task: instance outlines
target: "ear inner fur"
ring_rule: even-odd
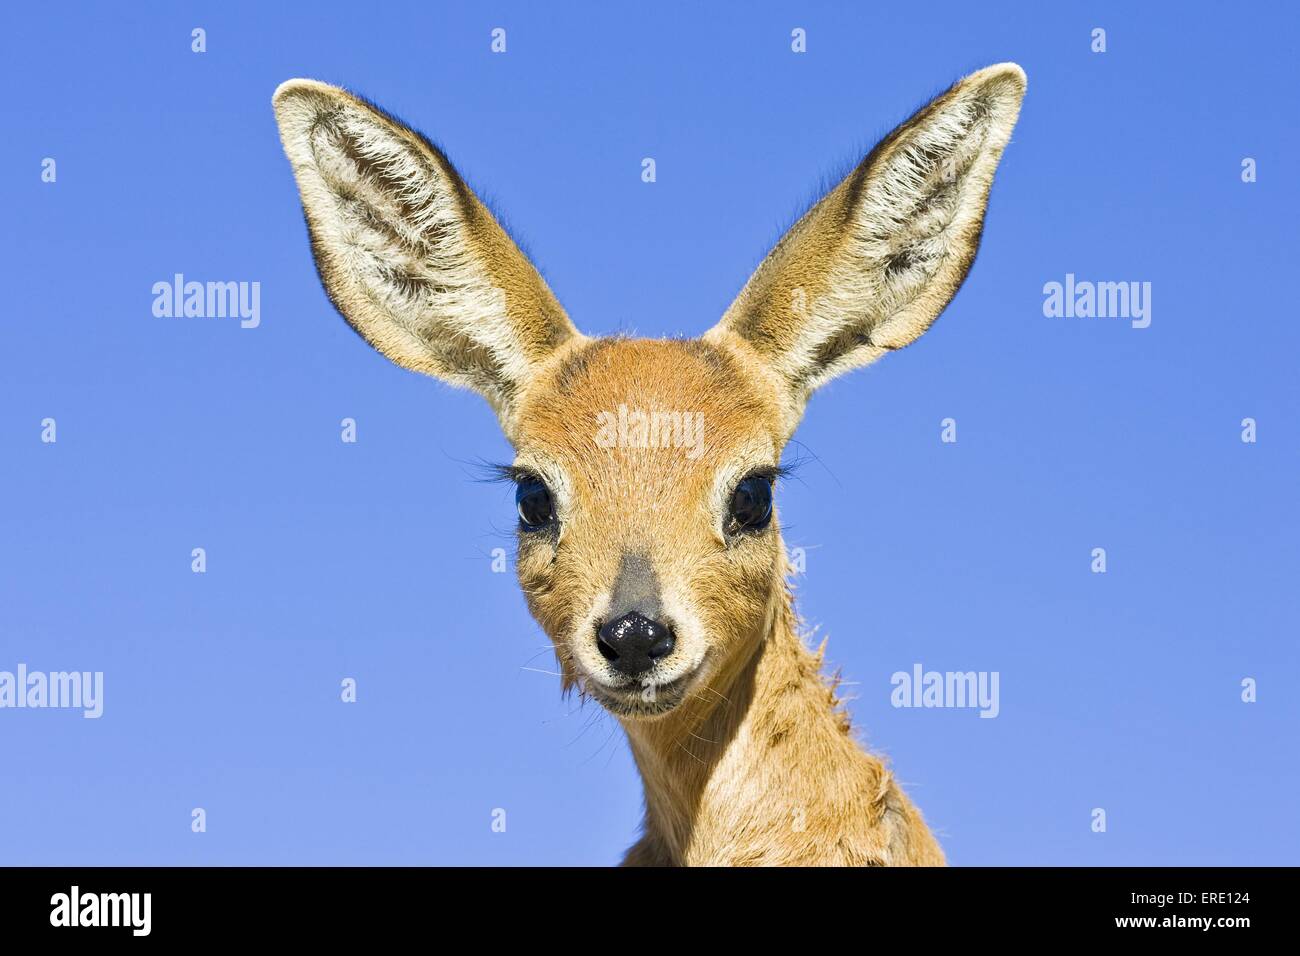
[[[509,435],[518,396],[539,367],[571,340],[581,338],[539,275],[438,148],[387,114],[345,91],[312,81],[294,80],[282,85],[273,99],[282,139],[296,176],[323,285],[343,317],[373,346],[399,365],[480,391],[497,410]]]
[[[916,340],[930,325],[960,288],[978,248],[988,194],[999,159],[1016,120],[1025,85],[1024,73],[1015,64],[1002,64],[966,77],[893,131],[837,186],[797,222],[758,268],[718,325],[704,338],[746,347],[777,374],[788,397],[791,418],[796,422],[811,391],[838,374],[871,362]]]

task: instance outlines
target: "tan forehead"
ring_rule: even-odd
[[[694,416],[693,422],[702,425],[703,451],[693,458],[658,445],[643,449],[619,447],[617,458],[684,459],[698,467],[715,467],[741,449],[767,444],[775,448],[779,427],[779,413],[772,396],[765,393],[764,382],[747,375],[739,357],[719,346],[697,340],[596,339],[566,356],[529,388],[519,419],[519,451],[532,450],[565,460],[579,460],[612,450],[597,442],[601,423],[630,421],[634,433],[638,415],[659,416],[661,425],[678,421],[670,416]]]

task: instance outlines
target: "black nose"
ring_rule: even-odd
[[[669,655],[674,647],[674,635],[670,628],[637,612],[633,611],[602,625],[598,632],[598,647],[601,653],[615,669],[624,674],[634,676],[650,669],[655,661]]]

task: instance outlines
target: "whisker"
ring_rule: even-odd
[[[674,741],[675,745],[682,750],[702,765],[706,765],[704,761],[687,748],[682,745],[680,741]]]

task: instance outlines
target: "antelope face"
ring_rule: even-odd
[[[976,253],[993,174],[1017,116],[1026,79],[1018,66],[1003,63],[963,79],[891,133],[842,181],[800,219],[756,271],[718,325],[697,342],[591,339],[579,334],[540,276],[439,150],[400,122],[342,90],[304,79],[282,84],[274,100],[282,140],[296,177],[322,282],[343,317],[375,348],[403,367],[477,390],[490,402],[518,455],[509,472],[518,487],[520,580],[532,610],[555,644],[567,683],[580,685],[621,717],[659,718],[692,695],[699,696],[761,641],[781,596],[784,561],[770,496],[779,456],[816,386],[908,344],[924,332],[953,297]]]
[[[621,717],[648,718],[666,713],[691,694],[704,694],[716,671],[755,648],[781,585],[781,545],[771,497],[783,440],[780,409],[766,381],[747,372],[743,355],[711,343],[604,339],[574,349],[530,387],[517,416],[517,456],[512,471],[519,492],[518,573],[533,614],[554,641],[564,676]]]

